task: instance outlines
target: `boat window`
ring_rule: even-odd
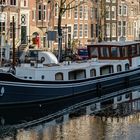
[[[130,98],[130,93],[126,93],[128,94],[125,94],[125,98],[128,99],[126,98]]]
[[[121,101],[122,100],[122,96],[118,96],[117,99],[117,101]]]
[[[27,76],[23,77],[26,79],[27,79]]]
[[[96,76],[96,70],[95,69],[91,69],[90,72],[90,77],[92,77]]]
[[[132,45],[132,56],[135,56],[137,52],[136,51],[136,46],[134,45]]]
[[[93,111],[97,109],[97,108],[96,104],[94,104],[90,106],[91,111]]]
[[[127,64],[129,63],[125,64],[125,70],[129,70],[129,64]]]
[[[121,65],[117,65],[117,72],[123,71],[122,70]]]
[[[104,57],[109,57],[109,52],[107,47],[101,47],[101,56]]]
[[[106,74],[113,73],[113,66],[111,65],[106,65],[108,66],[104,66],[100,68],[100,75],[105,75]]]
[[[29,77],[29,79],[32,79],[32,77]]]
[[[63,73],[59,72],[61,73],[56,73],[55,76],[55,80],[63,80]]]
[[[126,57],[128,57],[128,48],[126,47],[122,47],[121,49],[120,47],[121,55],[121,56]]]
[[[86,71],[84,70],[77,70],[69,72],[69,80],[81,79],[86,78]]]
[[[42,80],[45,79],[45,76],[43,75],[41,76]]]
[[[137,44],[137,54],[140,55],[140,44]]]
[[[89,47],[89,51],[90,57],[94,57],[92,58],[97,57],[98,57],[98,52],[97,48],[93,47]]]
[[[119,52],[117,51],[119,51],[117,47],[111,47],[111,56],[114,57],[119,57]]]

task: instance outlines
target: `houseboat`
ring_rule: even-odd
[[[25,106],[29,107],[35,105],[41,106],[43,104],[57,100],[74,98],[74,97],[90,95],[93,97],[99,98],[107,94],[133,86],[140,85],[140,67],[139,69],[140,61],[140,42],[105,42],[92,45],[88,45],[89,56],[91,59],[84,61],[73,61],[75,62],[67,61],[62,62],[64,63],[59,63],[56,57],[51,52],[41,51],[36,51],[36,55],[35,59],[31,59],[27,54],[26,59],[20,61],[21,63],[15,65],[9,68],[4,66],[0,68],[0,108],[13,108]]]

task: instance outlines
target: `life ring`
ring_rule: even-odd
[[[41,57],[41,62],[42,64],[45,60],[45,57]]]

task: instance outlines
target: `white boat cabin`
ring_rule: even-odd
[[[98,58],[100,60],[124,60],[128,59],[129,61],[130,67],[136,67],[140,65],[140,42],[138,41],[126,41],[128,42],[122,41],[118,41],[120,42],[103,42],[92,45],[89,45],[87,46],[88,50],[90,59],[91,58]]]
[[[24,79],[33,80],[43,80],[48,81],[63,80],[65,81],[82,79],[96,77],[102,75],[119,72],[121,71],[125,71],[129,69],[129,61],[127,60],[120,61],[116,60],[112,61],[103,61],[105,62],[99,61],[90,60],[86,62],[79,62],[81,63],[75,62],[70,63],[72,64],[68,64],[50,65],[37,64],[33,66],[32,66],[29,64],[21,64],[21,66],[20,67],[16,67],[16,76]]]
[[[39,51],[38,54],[38,61],[30,61],[30,63],[21,63],[21,65],[16,67],[16,76],[23,79],[34,80],[54,81],[59,80],[67,81],[72,80],[85,79],[95,77],[112,73],[117,73],[117,72],[129,70],[130,66],[137,66],[132,63],[140,60],[136,58],[139,57],[138,52],[140,53],[140,44],[137,42],[133,43],[127,42],[107,42],[105,43],[101,43],[94,45],[89,45],[88,48],[91,59],[86,61],[79,61],[58,63],[56,60],[54,55],[49,52],[50,53],[43,53]],[[42,60],[43,57],[43,62]]]

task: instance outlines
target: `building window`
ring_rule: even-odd
[[[46,20],[46,5],[43,5],[43,20]]]
[[[132,27],[133,27],[131,22],[128,22],[128,35],[132,35]]]
[[[24,0],[24,6],[27,6],[27,2],[28,1]]]
[[[110,34],[110,23],[106,23],[106,34],[109,38]]]
[[[21,0],[21,7],[27,7],[27,0]]]
[[[58,17],[58,3],[55,3],[55,12],[54,13],[55,17]]]
[[[84,24],[84,37],[88,37],[88,24]]]
[[[121,36],[121,21],[118,21],[118,36]]]
[[[122,13],[122,7],[123,6],[119,5],[119,10],[118,11],[120,16]]]
[[[106,6],[106,19],[110,19],[110,7],[108,6]]]
[[[3,32],[5,32],[5,22],[0,22],[0,33]]]
[[[16,5],[16,0],[10,0],[10,5]]]
[[[2,36],[1,34],[0,37],[0,42],[2,46],[3,44],[3,47],[5,42],[4,41],[4,36],[3,35],[5,35],[5,22],[0,22],[0,33],[2,33]]]
[[[119,5],[119,9],[118,12],[119,10],[119,15],[126,16],[127,16],[127,6],[125,5]]]
[[[116,20],[116,7],[114,6],[112,6],[111,16],[113,16],[111,18]]]
[[[79,37],[83,37],[83,25],[81,23],[79,26]]]
[[[125,5],[123,5],[123,14],[122,12],[123,16],[125,16],[127,15],[127,6]]]
[[[27,21],[26,17],[26,16],[27,15],[23,14],[21,16],[21,23],[22,25],[26,25],[26,21],[27,23],[26,19]]]
[[[88,19],[88,6],[86,4],[84,7],[84,19]]]
[[[122,21],[122,35],[125,36],[126,36],[126,21]]]
[[[46,5],[39,4],[38,7],[38,20],[46,20]]]
[[[74,18],[77,19],[78,19],[78,8],[77,6],[74,10]]]
[[[116,23],[112,23],[112,36],[115,37],[116,37]]]
[[[95,8],[91,7],[91,19],[95,18],[94,17],[94,9]]]
[[[42,5],[39,4],[38,7],[38,20],[42,20]]]
[[[74,37],[75,37],[79,36],[77,35],[78,31],[78,25],[76,24],[74,24]]]
[[[82,4],[79,8],[79,15],[80,19],[83,19],[83,8]]]
[[[118,21],[118,35],[121,36],[126,36],[126,21]]]
[[[6,0],[0,0],[0,5],[5,5],[6,4]]]

